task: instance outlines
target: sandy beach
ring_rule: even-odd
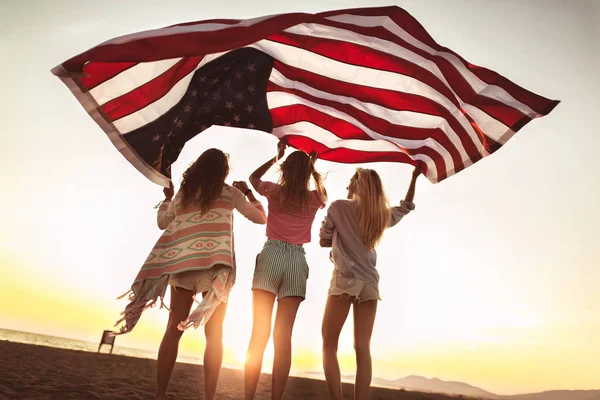
[[[0,341],[0,399],[46,399],[59,400],[82,399],[153,399],[156,360],[111,355]],[[170,399],[202,399],[202,366],[193,364],[177,363],[170,386]],[[327,389],[324,381],[291,377],[284,398],[292,400],[309,399],[327,399]],[[238,400],[243,398],[243,374],[241,370],[223,369],[221,375],[218,391],[220,399]],[[446,400],[458,398],[441,395],[373,388],[371,398],[383,400],[393,399],[406,400]],[[270,399],[270,375],[262,375],[256,400]],[[351,399],[352,385],[345,385],[346,398]]]

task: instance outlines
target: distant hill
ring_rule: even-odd
[[[456,394],[467,396],[495,399],[499,398],[499,396],[474,386],[460,382],[444,381],[437,378],[428,378],[412,375],[396,380],[387,380],[376,377],[373,381],[374,385],[386,387],[433,392]]]
[[[508,396],[501,396],[500,399],[513,400],[600,400],[600,390],[555,390],[553,391],[548,391],[537,393]]]
[[[390,380],[379,378],[373,378],[372,385],[388,388],[405,390],[459,395],[484,399],[503,400],[600,400],[600,390],[558,390],[535,393],[514,395],[498,395],[468,384],[461,382],[446,381],[436,378],[427,378],[420,376],[412,375],[406,377],[394,380]],[[354,376],[350,375],[346,375],[341,378],[347,382],[354,382]],[[319,376],[323,380],[323,374],[319,372],[313,372],[307,374],[313,377]]]

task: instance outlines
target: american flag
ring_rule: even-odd
[[[265,131],[304,151],[316,151],[320,159],[348,163],[383,161],[419,164],[427,178],[435,184],[496,151],[533,118],[547,115],[558,103],[530,92],[495,72],[469,63],[456,53],[436,43],[423,27],[405,10],[394,6],[341,10],[314,14],[296,13],[275,15],[245,20],[221,19],[187,23],[123,36],[105,42],[66,61],[51,71],[64,82],[119,150],[137,169],[154,182],[167,186],[171,167],[186,141],[211,125],[232,126]]]

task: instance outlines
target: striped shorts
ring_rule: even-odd
[[[271,239],[268,239],[261,252],[257,257],[253,280],[252,289],[257,289],[266,291],[275,294],[279,300],[284,297],[296,296],[305,299],[309,270],[305,255],[305,251],[302,245],[297,245]]]

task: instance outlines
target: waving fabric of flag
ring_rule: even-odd
[[[52,70],[68,87],[124,156],[151,181],[168,186],[171,166],[188,140],[212,125],[218,125],[260,130],[272,134],[298,149],[317,152],[319,158],[344,163],[360,163],[382,161],[420,164],[429,181],[436,183],[458,172],[497,150],[531,120],[548,114],[558,103],[528,91],[495,72],[469,63],[453,51],[439,45],[410,14],[397,6],[342,10],[313,14],[296,13],[275,15],[246,20],[211,20],[188,23],[128,35],[112,39],[66,61]]]

